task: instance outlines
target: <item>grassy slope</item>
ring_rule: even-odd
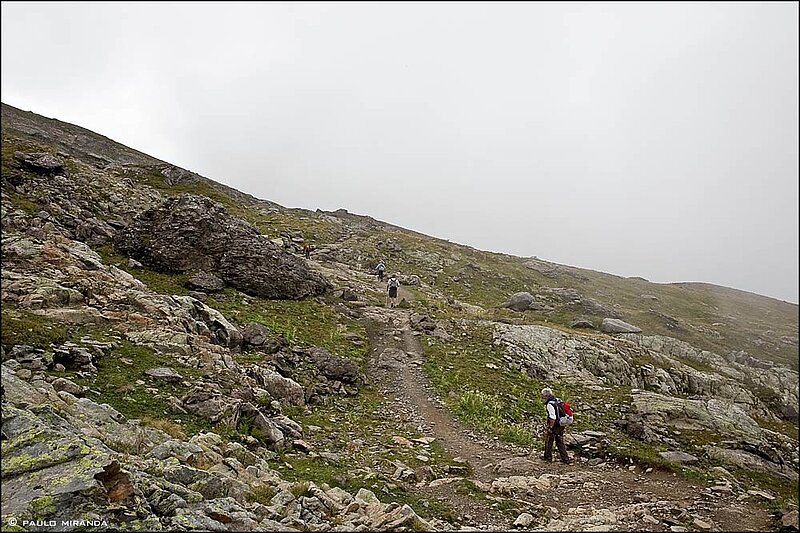
[[[722,354],[743,349],[755,356],[798,368],[797,346],[776,341],[782,336],[797,337],[798,306],[732,289],[702,284],[654,284],[638,278],[625,278],[583,269],[562,269],[552,278],[525,266],[522,258],[483,251],[359,217],[276,207],[272,204],[244,204],[209,180],[170,186],[153,167],[142,167],[133,176],[140,185],[154,187],[166,195],[187,192],[206,194],[272,237],[299,232],[319,246],[336,243],[366,261],[349,260],[350,266],[369,265],[373,258],[384,257],[392,270],[418,275],[432,290],[414,290],[418,295],[417,308],[441,316],[471,318],[468,314],[446,304],[436,293],[487,308],[485,318],[509,317],[529,323],[544,323],[565,328],[571,319],[582,313],[582,309],[549,300],[557,309],[552,313],[519,313],[494,308],[515,292],[528,291],[534,294],[547,287],[575,288],[579,293],[616,309],[625,319],[641,327],[646,334],[666,334]],[[529,422],[542,409],[535,392],[540,384],[507,371],[487,369],[486,362],[501,364],[483,328],[465,328],[465,336],[450,345],[430,338],[426,371],[455,414],[466,423],[521,445],[536,443],[536,431]],[[363,363],[366,352],[343,340],[346,331],[361,333],[359,326],[333,312],[333,301],[324,298],[302,302],[267,302],[256,299],[245,305],[239,293],[228,291],[227,300],[211,303],[237,324],[256,319],[293,344],[317,344]],[[368,421],[381,411],[381,399],[367,389],[363,396],[335,405],[322,405],[311,414],[296,414],[305,423],[316,424],[335,439],[366,437],[377,447],[388,445],[361,423],[340,428],[342,419]],[[346,476],[351,467],[318,462],[311,466],[301,454],[281,458],[298,467],[293,473],[299,480]],[[629,391],[596,392],[572,390],[563,392],[579,410],[583,405],[625,406]],[[183,279],[142,269],[130,269],[131,273],[159,292],[181,293]],[[26,321],[35,319],[15,311],[3,314],[3,344],[13,344],[17,328],[31,329]],[[613,452],[656,462],[653,450],[623,439],[616,443]],[[49,148],[3,138],[3,176],[15,171],[7,165],[14,149],[45,150]],[[579,429],[605,427],[617,413],[610,406],[582,419]],[[45,335],[40,344],[75,337],[78,332],[64,332],[62,325],[49,324],[55,338]],[[4,201],[31,212],[34,206],[33,199],[4,195]],[[100,390],[103,401],[125,407],[118,390]],[[101,251],[106,261],[127,269],[123,259],[107,249]],[[145,364],[151,356],[129,345],[121,347]],[[667,326],[662,315],[672,316],[682,327],[676,330]],[[185,420],[184,427],[190,434],[202,427],[193,420]],[[156,417],[165,412],[160,405],[141,414]],[[125,380],[126,368],[113,369]],[[390,482],[387,490],[397,492]]]

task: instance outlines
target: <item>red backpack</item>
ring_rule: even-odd
[[[574,421],[573,415],[571,407],[568,402],[557,399],[556,405],[557,407],[557,418],[559,426],[566,426],[571,425]]]

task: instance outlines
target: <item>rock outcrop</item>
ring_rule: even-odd
[[[309,270],[304,261],[282,250],[244,221],[229,215],[223,206],[205,197],[183,194],[168,199],[162,204],[143,213],[115,237],[115,242],[118,248],[149,267],[166,272],[204,271],[213,273],[232,286],[246,293],[270,299],[298,299],[323,293],[330,286],[320,275]]]
[[[36,387],[18,378],[4,364],[2,368],[3,395],[2,502],[4,528],[8,520],[48,523],[78,522],[77,528],[161,531],[195,530],[218,531],[291,531],[330,530],[330,523],[338,524],[336,531],[410,530],[452,530],[447,522],[423,519],[408,505],[381,502],[372,491],[361,487],[355,494],[322,483],[286,481],[263,459],[271,453],[262,448],[254,452],[239,443],[226,441],[213,432],[199,433],[187,441],[175,439],[159,429],[140,425],[112,409],[42,384]],[[255,407],[243,403],[238,412],[273,433],[298,431],[295,426],[266,422]],[[267,493],[266,499],[253,496]]]

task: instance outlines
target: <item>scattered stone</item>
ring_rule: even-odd
[[[83,388],[72,381],[68,379],[64,378],[56,378],[51,384],[53,388],[57,391],[63,391],[73,395],[77,397],[83,395]]]
[[[296,439],[292,441],[292,445],[297,449],[304,453],[310,453],[313,448],[309,443],[304,440],[300,439]]]
[[[392,439],[395,444],[409,448],[413,448],[413,443],[409,440],[404,437],[400,436],[393,436]]]
[[[641,329],[619,319],[611,318],[604,318],[599,329],[603,332],[610,333],[642,333]]]
[[[642,520],[647,523],[654,525],[656,525],[660,524],[660,521],[652,516],[648,514],[644,514],[642,517]]]
[[[537,463],[523,457],[512,457],[502,461],[493,468],[496,473],[507,475],[513,473],[522,473],[533,472],[537,470]]]
[[[678,451],[666,451],[664,452],[659,452],[659,455],[666,460],[670,462],[677,463],[683,463],[688,464],[697,462],[699,459],[692,455],[684,452]]]
[[[783,528],[789,531],[798,531],[798,510],[796,509],[785,513],[782,517],[781,521]]]
[[[157,380],[164,381],[172,383],[176,383],[182,381],[183,377],[170,368],[166,367],[160,367],[158,368],[153,368],[149,369],[144,372],[147,376]]]
[[[520,527],[527,528],[532,523],[534,519],[533,515],[526,512],[519,515],[516,519],[513,524],[516,527]]]
[[[693,522],[693,526],[698,529],[705,530],[709,530],[713,528],[712,524],[698,518],[695,518]]]

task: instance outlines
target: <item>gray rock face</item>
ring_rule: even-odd
[[[237,351],[242,344],[242,335],[236,327],[232,324],[218,311],[189,296],[175,296],[171,298],[178,303],[183,311],[195,322],[192,326],[188,328],[191,332],[208,335],[213,343]]]
[[[335,355],[320,348],[312,348],[311,355],[317,368],[323,376],[329,379],[359,386],[363,385],[365,380],[358,367],[354,362],[346,358]]]
[[[168,166],[170,167],[163,168],[160,173],[165,177],[168,184],[173,185],[183,183],[193,183],[199,181],[200,176],[189,171],[173,166]]]
[[[269,354],[277,352],[284,347],[285,343],[281,338],[273,335],[266,327],[261,324],[253,322],[246,325],[242,332],[244,345],[256,347]]]
[[[684,464],[697,462],[698,458],[690,454],[684,452],[678,451],[666,451],[664,452],[659,452],[659,455],[666,460],[670,462]]]
[[[276,372],[266,369],[261,369],[258,379],[263,388],[274,398],[287,404],[304,406],[304,390],[298,383],[291,379],[282,376]]]
[[[607,333],[641,333],[641,329],[619,319],[609,318],[604,318],[600,330]]]
[[[647,442],[662,442],[678,448],[679,444],[671,440],[673,430],[702,430],[755,441],[767,439],[775,445],[780,445],[787,464],[793,464],[797,455],[789,442],[778,434],[761,430],[755,419],[777,419],[781,411],[765,404],[764,399],[780,398],[783,403],[794,408],[797,404],[797,372],[777,366],[767,372],[727,360],[717,354],[698,350],[685,343],[669,337],[636,335],[630,336],[589,335],[580,337],[542,326],[494,324],[494,341],[506,346],[506,357],[530,375],[548,382],[570,382],[586,386],[611,387],[624,384],[632,387],[631,410],[620,414],[621,424],[629,436]],[[751,382],[765,392],[757,397],[741,384]],[[690,365],[700,365],[709,370],[699,370]]]
[[[58,157],[48,153],[36,153],[14,152],[14,159],[19,166],[40,174],[50,175],[54,175],[62,172],[64,167],[64,161]]]
[[[529,292],[519,292],[512,295],[509,300],[502,306],[517,311],[525,311],[530,309],[534,303],[534,298]]]
[[[52,399],[13,376],[3,366],[2,379],[7,395],[3,403],[3,479],[2,504],[3,514],[24,516],[32,509],[39,509],[40,515],[49,519],[74,519],[81,512],[93,512],[102,517],[108,516],[105,510],[109,503],[124,502],[134,493],[128,476],[120,472],[118,464],[111,458],[113,452],[97,439],[79,430],[68,421],[65,414],[49,404]],[[29,402],[40,404],[36,412],[16,407]],[[73,408],[78,411],[82,403],[76,403]]]
[[[205,292],[216,292],[221,291],[224,287],[224,281],[212,274],[202,271],[201,271],[187,281],[186,287],[191,290],[195,290]]]
[[[402,285],[409,286],[407,285],[414,286],[421,286],[421,281],[418,275],[400,275],[399,279]]]
[[[56,378],[51,384],[53,388],[57,391],[64,391],[74,396],[78,397],[83,395],[83,388],[76,384],[72,381],[65,378]]]
[[[146,375],[154,379],[167,382],[179,382],[183,379],[182,376],[170,368],[164,367],[160,367],[158,368],[152,368],[145,371]]]
[[[222,205],[201,196],[184,194],[167,199],[164,203],[141,214],[126,228],[117,235],[115,241],[119,249],[153,268],[168,272],[183,272],[200,269],[218,273],[225,282],[248,294],[271,299],[298,299],[323,293],[330,286],[322,276],[308,269],[304,261],[280,249],[243,220],[230,216]]]
[[[593,329],[594,325],[591,321],[584,319],[575,319],[570,323],[570,327],[577,328],[582,328]]]

